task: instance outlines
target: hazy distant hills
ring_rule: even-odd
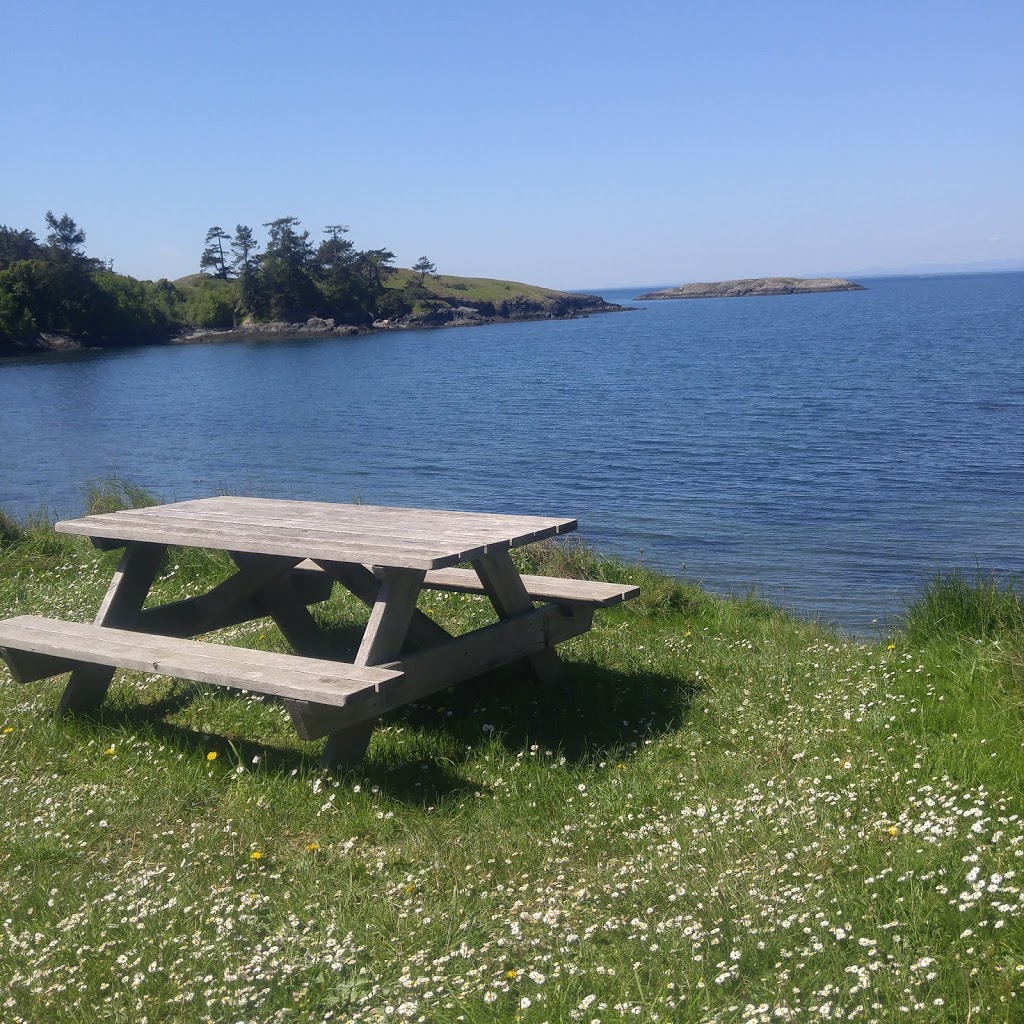
[[[854,272],[844,272],[839,276],[855,278],[862,277],[931,275],[1006,272],[1024,272],[1024,258],[1002,259],[978,261],[966,263],[921,263],[898,268],[876,266]]]

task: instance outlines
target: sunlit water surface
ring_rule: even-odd
[[[60,518],[80,513],[82,483],[116,472],[170,500],[227,492],[387,504],[578,515],[583,537],[601,549],[699,580],[718,592],[745,592],[755,583],[771,599],[869,636],[885,630],[928,574],[954,566],[1019,572],[1024,566],[1024,274],[868,280],[868,291],[785,297],[638,303],[639,311],[575,320],[394,334],[345,340],[232,343],[14,359],[0,362],[0,501],[15,515],[44,506]],[[629,302],[633,291],[604,295]]]

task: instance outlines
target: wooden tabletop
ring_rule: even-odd
[[[87,536],[97,541],[146,542],[424,570],[445,568],[483,555],[576,530],[578,521],[572,519],[225,496],[90,516],[56,523],[57,532]]]

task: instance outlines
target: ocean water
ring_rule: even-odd
[[[15,515],[43,507],[59,518],[80,513],[83,482],[117,473],[171,500],[227,492],[387,504],[578,516],[584,540],[614,554],[704,582],[712,591],[742,593],[755,586],[777,603],[868,636],[883,633],[930,574],[953,566],[1013,573],[1024,570],[1024,273],[865,280],[867,291],[763,298],[632,303],[638,310],[576,320],[401,333],[364,338],[181,346],[0,360],[0,503]],[[628,303],[641,289],[602,294]]]

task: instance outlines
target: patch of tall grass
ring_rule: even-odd
[[[131,481],[114,475],[113,477],[90,481],[85,486],[83,495],[85,511],[88,515],[110,513],[127,509],[150,507],[160,503],[160,498]]]
[[[921,645],[938,640],[985,640],[1020,632],[1024,627],[1024,598],[1015,579],[1011,576],[1002,578],[977,572],[972,576],[959,569],[948,572],[940,572],[927,582],[919,596],[908,607],[904,618],[903,631],[908,642]]]

